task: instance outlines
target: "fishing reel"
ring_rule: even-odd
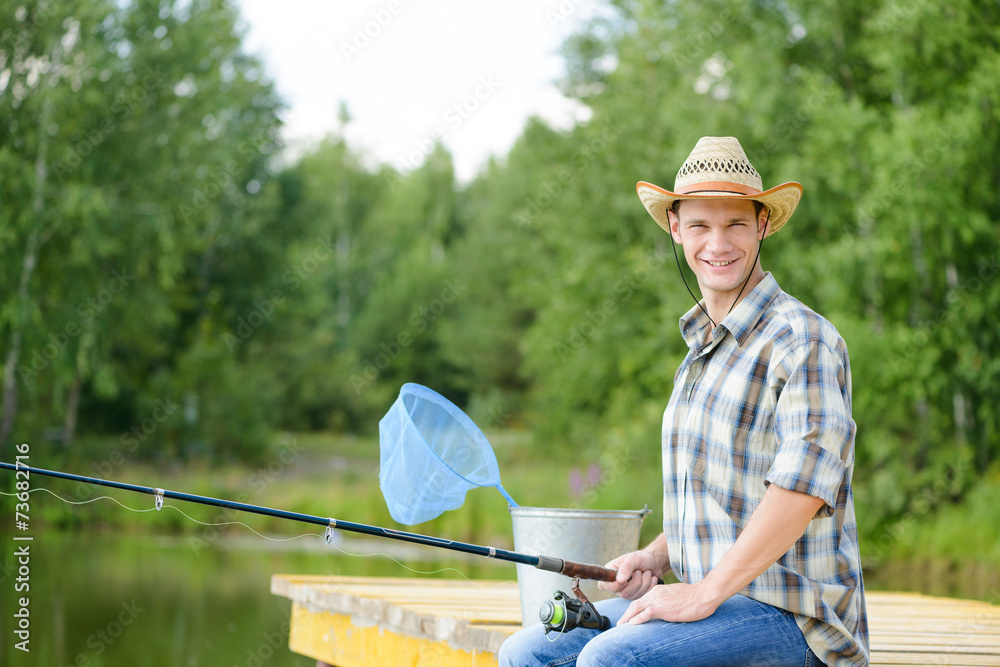
[[[610,620],[599,613],[594,605],[579,589],[579,578],[574,578],[572,590],[577,597],[572,597],[561,591],[555,591],[552,600],[544,601],[539,610],[539,617],[547,634],[551,631],[566,632],[579,627],[597,630],[601,633],[610,627]]]

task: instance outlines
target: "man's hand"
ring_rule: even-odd
[[[657,584],[661,571],[661,566],[658,558],[652,553],[646,550],[640,550],[623,555],[609,562],[606,567],[618,570],[616,580],[609,582],[598,582],[598,589],[606,591],[614,592],[624,599],[635,600],[641,597]]]
[[[655,586],[640,598],[632,601],[617,625],[627,624],[637,625],[653,619],[660,619],[673,622],[694,622],[711,616],[721,603],[721,600],[710,600],[705,592],[704,588],[698,584],[675,583]]]
[[[649,549],[658,544],[665,544],[662,536],[644,551],[625,555],[608,564],[610,568],[619,563],[618,579],[603,590],[625,589],[629,592],[642,591],[632,602],[619,623],[640,624],[655,618],[676,622],[691,622],[707,618],[727,599],[740,591],[787,552],[804,533],[809,523],[825,502],[815,497],[781,488],[772,484],[768,488],[745,528],[736,542],[702,580],[693,584],[681,583],[644,588],[639,583],[621,584],[637,578],[633,572],[648,569],[651,562],[659,562]]]

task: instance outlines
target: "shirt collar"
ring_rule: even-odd
[[[729,332],[736,340],[738,345],[742,346],[758,323],[769,305],[780,293],[780,288],[770,272],[765,272],[765,276],[755,287],[717,326]],[[679,322],[681,334],[690,349],[695,350],[705,345],[706,333],[711,330],[711,321],[701,307],[696,305],[681,317]],[[723,332],[713,332],[709,344],[719,341],[723,336]]]

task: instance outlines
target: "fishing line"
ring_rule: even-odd
[[[549,635],[551,633],[545,633],[544,637],[549,643],[553,643],[559,640],[560,637],[568,632],[565,628],[565,624],[561,624],[559,628],[558,632],[554,633],[555,636],[550,638]]]
[[[146,494],[154,497],[156,509],[161,509],[165,498],[240,511],[320,526],[325,529],[324,538],[328,544],[332,542],[336,530],[381,537],[526,565],[550,572],[558,573],[577,580],[582,579],[604,581],[613,581],[616,575],[615,569],[550,556],[520,553],[501,548],[472,544],[378,526],[368,525],[356,522],[290,511],[148,486],[142,486],[99,478],[90,477],[54,470],[49,470],[0,461],[0,469],[70,480]]]
[[[63,498],[54,492],[44,487],[33,487],[26,491],[30,494],[39,491],[44,491],[57,498],[65,503],[73,505],[79,505],[88,504],[99,500],[106,499],[111,500],[125,509],[135,512],[140,513],[144,512],[155,511],[155,508],[143,509],[136,509],[126,506],[116,499],[110,496],[101,496],[86,500],[80,501],[73,501]],[[15,496],[25,492],[11,493],[0,491],[0,495]]]
[[[385,557],[400,567],[412,573],[420,575],[433,575],[449,572],[456,574],[470,583],[477,584],[477,580],[472,579],[456,568],[449,567],[431,571],[423,571],[408,566],[386,552],[377,552],[365,554],[349,552],[333,543],[327,544],[345,556],[359,558],[366,558]],[[326,536],[316,533],[306,533],[287,538],[280,538],[270,537],[259,532],[244,522],[236,521],[230,521],[213,523],[201,521],[189,515],[177,506],[165,504],[161,506],[174,510],[194,523],[209,527],[235,525],[243,526],[256,535],[266,540],[280,543],[289,542],[306,537],[314,537],[324,541]],[[159,510],[155,508],[139,509],[127,506],[114,497],[105,495],[81,501],[73,501],[65,498],[45,487],[32,487],[27,493],[42,491],[69,505],[83,505],[106,499],[114,502],[124,509],[137,513],[146,513]],[[514,582],[506,581],[498,584],[492,584],[480,587],[489,588]],[[15,496],[19,494],[0,491],[0,495]]]

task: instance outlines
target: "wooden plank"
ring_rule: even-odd
[[[909,652],[904,653],[898,652],[889,652],[885,653],[872,653],[870,665],[905,665],[911,667],[994,667],[1000,664],[1000,657],[987,655],[969,656],[958,656],[948,653],[923,653],[917,654]]]
[[[962,647],[992,648],[1000,652],[1000,635],[996,634],[932,632],[918,632],[910,633],[888,632],[879,627],[876,635],[877,641],[873,642],[879,649],[886,650],[894,644],[904,644],[909,647],[920,646],[927,646],[940,647],[953,645],[957,635],[962,637]]]
[[[277,575],[272,578],[272,592],[294,601],[290,649],[338,667],[353,667],[357,665],[441,665],[445,667],[493,667],[495,652],[505,638],[521,627],[521,612],[516,582],[405,578],[377,578]],[[869,592],[867,596],[873,665],[1000,666],[1000,607],[981,602],[935,597],[912,593]]]

